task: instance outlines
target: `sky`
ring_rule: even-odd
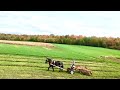
[[[120,11],[0,11],[0,33],[13,34],[19,34],[38,35],[48,35],[52,34],[59,35],[70,35],[74,34],[75,35],[92,36],[103,37],[103,36],[110,37],[120,37]]]

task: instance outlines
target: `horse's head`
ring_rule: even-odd
[[[46,63],[49,61],[46,59],[45,62]]]
[[[50,58],[46,58],[45,63],[51,62],[52,60]]]

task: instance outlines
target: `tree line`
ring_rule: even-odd
[[[88,37],[80,35],[76,36],[77,35],[60,35],[62,36],[58,35],[51,34],[49,35],[22,35],[12,34],[8,34],[0,33],[0,40],[6,40],[21,41],[27,41],[40,42],[53,43],[62,44],[77,45],[82,45],[89,46],[100,47],[114,49],[120,50],[120,39],[119,37],[115,38],[111,37],[98,37],[94,36]]]

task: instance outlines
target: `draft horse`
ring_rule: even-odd
[[[45,63],[49,63],[48,72],[50,67],[51,68],[52,68],[54,72],[54,68],[55,66],[59,67],[59,73],[61,70],[62,72],[64,67],[63,66],[63,62],[59,61],[56,61],[49,58],[46,58],[46,59]]]

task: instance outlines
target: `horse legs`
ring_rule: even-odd
[[[49,72],[49,68],[52,66],[49,66],[48,69]]]
[[[54,67],[52,66],[53,71],[54,71]]]
[[[59,69],[59,73],[61,70],[62,69]]]
[[[64,70],[60,68],[62,68],[63,67],[60,67],[59,72],[62,71]]]
[[[48,72],[50,68],[51,67],[52,67],[52,68],[54,72],[54,67],[52,66],[50,66],[48,68]]]
[[[49,70],[50,66],[49,68],[48,66],[48,72]]]

